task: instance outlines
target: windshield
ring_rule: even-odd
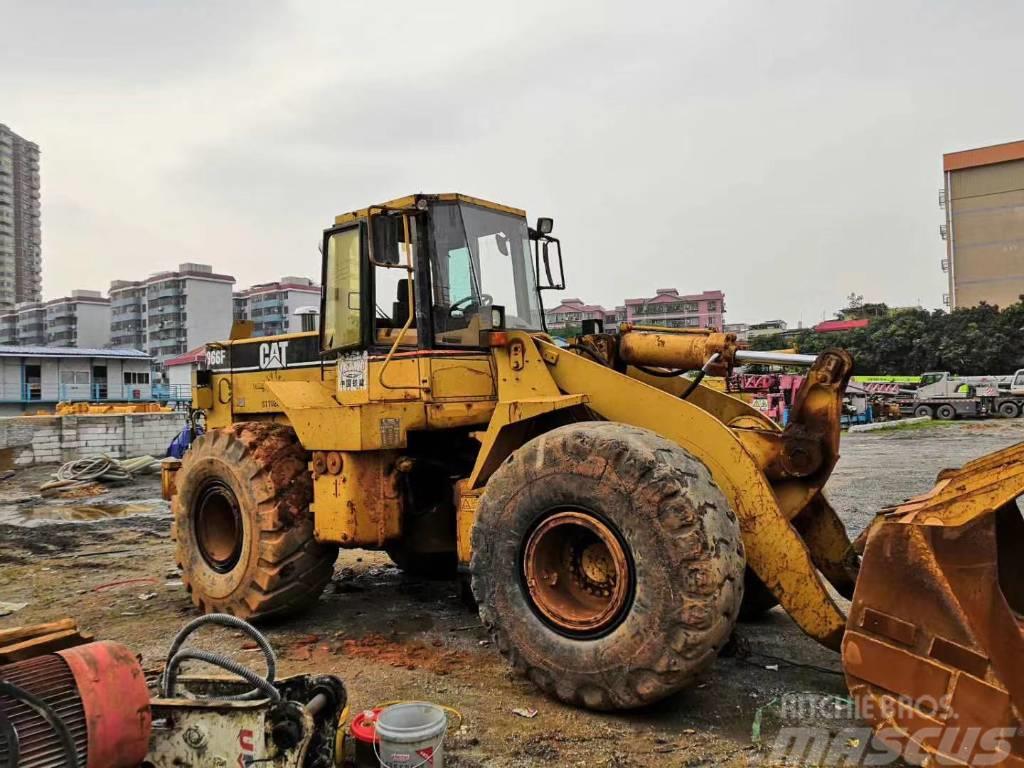
[[[437,340],[441,343],[477,345],[480,327],[480,313],[494,304],[505,307],[506,327],[533,330],[542,329],[541,316],[526,221],[518,216],[465,203],[435,205],[432,220],[436,262],[433,266],[433,294]]]

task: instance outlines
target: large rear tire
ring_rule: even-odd
[[[249,619],[262,619],[301,609],[317,599],[332,575],[338,548],[316,542],[310,505],[313,484],[307,466],[308,456],[290,427],[266,422],[241,422],[220,430],[211,430],[196,440],[184,457],[175,479],[177,490],[172,506],[176,559],[193,602],[202,612],[222,612]]]
[[[649,431],[609,422],[583,422],[554,429],[522,446],[488,479],[473,534],[472,587],[483,621],[515,671],[561,701],[600,710],[633,708],[654,702],[689,685],[712,662],[734,629],[743,594],[744,556],[738,521],[704,465],[687,451]]]

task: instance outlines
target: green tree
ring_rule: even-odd
[[[582,328],[580,323],[566,323],[564,328],[551,329],[549,332],[551,336],[556,337],[564,338],[566,339],[578,336],[582,333]]]
[[[804,353],[815,354],[829,347],[842,347],[854,356],[856,373],[868,375],[915,374],[930,370],[946,370],[964,375],[1007,374],[1024,367],[1024,300],[1003,309],[987,304],[947,312],[912,309],[872,316],[868,327],[837,333],[820,334],[808,329],[792,334],[755,337],[750,345],[755,349],[778,349],[794,347]],[[886,305],[862,305],[860,309],[865,310]]]

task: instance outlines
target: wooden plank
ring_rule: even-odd
[[[61,650],[86,643],[92,641],[92,635],[82,634],[76,629],[72,629],[50,633],[0,648],[0,663],[10,663]]]
[[[77,625],[75,620],[71,618],[66,618],[59,621],[27,626],[22,626],[4,630],[0,630],[0,647],[34,637],[55,632],[76,629]]]

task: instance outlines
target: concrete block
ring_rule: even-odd
[[[927,422],[933,420],[928,416],[901,419],[892,421],[876,422],[859,425],[854,425],[849,428],[849,433],[862,432],[877,431],[896,428],[906,425]]]

